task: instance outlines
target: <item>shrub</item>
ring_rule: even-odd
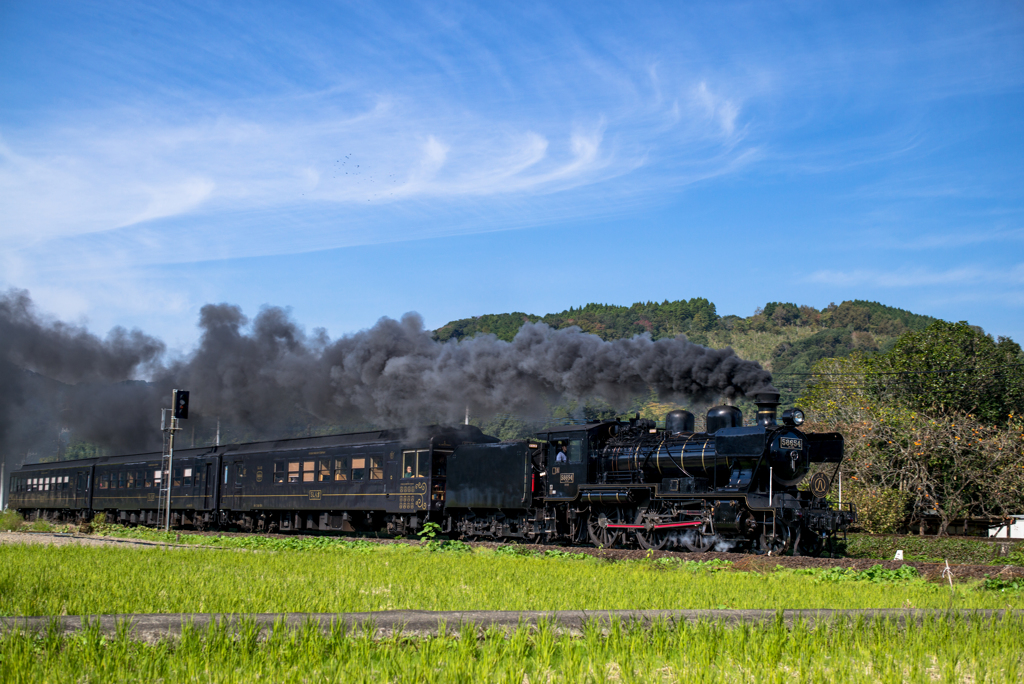
[[[23,520],[20,514],[16,511],[8,509],[0,513],[0,530],[5,531],[17,531],[22,527]]]
[[[887,534],[897,532],[905,526],[910,495],[899,490],[874,487],[849,487],[849,499],[857,506],[857,526],[867,532],[874,534]]]
[[[49,532],[53,531],[53,527],[51,523],[44,519],[38,519],[33,521],[29,529],[36,532]]]

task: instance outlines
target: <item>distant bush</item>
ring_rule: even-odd
[[[38,519],[33,521],[29,528],[31,531],[40,532],[49,532],[53,531],[53,527],[51,523],[44,519]]]
[[[22,527],[23,520],[20,514],[13,510],[5,510],[0,515],[0,530],[5,531],[17,531]]]

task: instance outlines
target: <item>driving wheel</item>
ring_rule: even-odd
[[[624,524],[623,515],[620,507],[612,507],[592,512],[588,520],[588,532],[591,542],[597,546],[604,548],[610,548],[620,543],[623,536],[623,530],[619,528],[608,528],[609,524]]]

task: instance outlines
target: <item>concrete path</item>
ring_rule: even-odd
[[[372,631],[375,637],[384,638],[397,634],[413,637],[436,635],[442,628],[448,633],[458,632],[464,624],[473,624],[478,631],[493,627],[507,632],[521,625],[535,626],[541,622],[549,622],[561,632],[580,634],[585,623],[595,620],[606,627],[612,620],[650,624],[657,621],[672,623],[720,622],[729,625],[745,623],[770,623],[776,619],[776,610],[605,610],[601,611],[476,611],[455,612],[401,611],[354,613],[182,614],[133,614],[90,616],[24,617],[0,617],[0,633],[21,630],[45,633],[53,624],[68,632],[80,631],[87,624],[99,624],[102,633],[114,635],[118,625],[127,623],[136,639],[151,641],[180,634],[184,626],[190,624],[203,630],[214,622],[225,621],[236,631],[243,622],[259,625],[261,630],[270,630],[277,622],[294,629],[311,622],[324,632],[330,631],[333,624],[343,624],[348,631]],[[883,618],[919,622],[929,616],[955,615],[989,620],[1012,616],[1024,620],[1024,610],[962,610],[869,609],[865,610],[784,610],[781,617],[788,628],[797,620],[812,625],[819,621],[862,617],[866,619]]]

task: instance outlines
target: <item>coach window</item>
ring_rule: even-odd
[[[369,459],[370,464],[369,473],[369,479],[374,480],[379,480],[383,479],[383,469],[381,463],[381,456],[371,456]]]
[[[184,468],[183,482],[183,486],[188,487],[192,486],[192,468]]]
[[[351,479],[354,481],[359,481],[364,479],[365,473],[365,466],[366,458],[352,458],[351,461],[352,465],[351,474]]]
[[[282,462],[274,462],[274,480],[275,484],[285,483],[286,479],[286,464]]]
[[[127,471],[120,471],[117,476],[118,486],[119,490],[125,488],[127,479]]]
[[[317,480],[321,482],[331,481],[332,475],[330,466],[331,464],[330,460],[320,460]]]
[[[135,471],[131,471],[126,474],[126,488],[134,488],[135,484]]]
[[[410,478],[415,477],[416,459],[416,452],[413,450],[403,451],[402,478]]]
[[[151,488],[153,485],[153,471],[149,470],[145,470],[143,474],[144,482],[144,488]]]
[[[162,470],[155,470],[153,474],[154,478],[154,486],[158,488],[161,486],[163,478],[162,476],[163,472]]]
[[[173,471],[172,486],[176,487],[180,487],[182,484],[182,468],[174,468]]]
[[[428,477],[430,473],[430,450],[418,450],[417,455],[418,464],[417,471],[417,477]]]
[[[335,459],[334,464],[334,479],[337,481],[343,481],[348,479],[348,466],[347,459]]]
[[[301,463],[297,461],[288,462],[288,483],[298,483],[301,478]]]
[[[136,488],[143,488],[147,486],[145,481],[146,475],[146,471],[142,470],[137,472],[136,477]]]
[[[99,489],[109,489],[110,474],[108,473],[102,473],[99,485]]]
[[[302,482],[315,482],[315,471],[316,461],[305,461],[303,463]]]

